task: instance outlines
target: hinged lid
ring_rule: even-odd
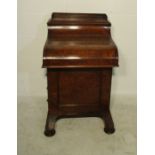
[[[48,28],[48,35],[47,40],[44,47],[43,60],[43,67],[48,68],[70,68],[83,67],[87,68],[102,67],[109,67],[118,66],[118,55],[117,48],[111,37],[110,30],[111,25],[107,18],[107,14],[88,14],[66,13],[53,13],[51,19],[47,22]]]

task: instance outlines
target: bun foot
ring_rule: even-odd
[[[50,129],[52,130],[45,130],[44,132],[45,136],[49,137],[54,136],[56,132],[55,129]]]
[[[104,132],[108,134],[113,134],[115,132],[115,128],[104,128]]]

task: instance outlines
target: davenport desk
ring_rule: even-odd
[[[107,18],[107,14],[94,14],[72,13],[53,13],[50,20],[47,22],[48,28],[48,33],[47,40],[44,47],[43,58],[43,68],[47,68],[48,98],[48,111],[44,134],[47,136],[51,136],[55,134],[55,125],[56,121],[60,118],[67,117],[75,117],[94,116],[103,118],[105,126],[103,130],[107,133],[113,133],[115,130],[114,125],[110,111],[110,96],[111,86],[112,68],[118,65],[118,55],[117,48],[111,37],[110,28],[111,25]]]

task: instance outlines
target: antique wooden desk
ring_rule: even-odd
[[[113,41],[111,37],[110,30],[111,25],[107,18],[107,14],[93,14],[59,13],[53,13],[51,19],[47,22],[48,28],[48,33],[47,40],[44,47],[43,58],[43,68],[47,68],[48,94],[48,111],[45,129],[45,136],[51,136],[55,134],[55,123],[57,119],[64,117],[91,116],[95,116],[103,118],[105,125],[104,131],[107,133],[111,133],[115,132],[114,125],[109,108],[110,104],[111,76],[112,76],[112,67],[118,66],[118,55],[117,48]]]

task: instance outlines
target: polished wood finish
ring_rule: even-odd
[[[47,22],[48,28],[48,33],[47,40],[44,47],[43,60],[43,67],[47,69],[48,93],[48,112],[45,129],[45,136],[51,136],[55,134],[55,123],[59,118],[66,117],[91,116],[95,116],[103,118],[105,125],[104,131],[107,133],[113,133],[115,130],[114,125],[110,111],[110,96],[111,86],[112,68],[118,65],[118,55],[117,48],[111,37],[110,30],[111,23],[107,19],[107,14],[87,14],[65,13],[53,13],[50,20]]]

